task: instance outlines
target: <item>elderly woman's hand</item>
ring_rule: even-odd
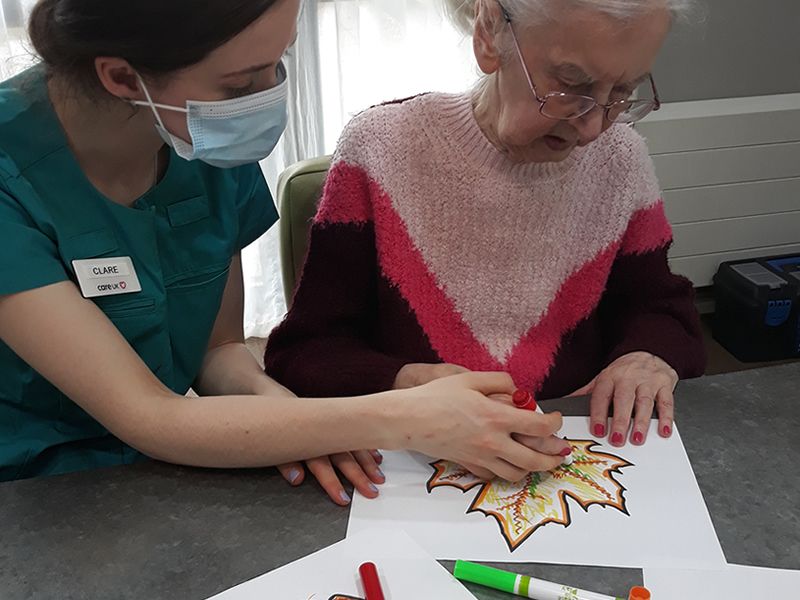
[[[435,364],[421,363],[413,363],[404,365],[397,375],[394,385],[394,390],[408,389],[423,385],[439,379],[470,372],[466,368],[455,364],[439,363]]]
[[[679,380],[677,373],[662,359],[646,352],[635,352],[620,357],[600,373],[592,382],[575,392],[571,396],[591,395],[590,430],[595,437],[603,437],[608,433],[611,444],[618,447],[624,445],[629,429],[631,442],[637,446],[645,443],[654,407],[657,407],[659,419],[658,432],[664,438],[672,435],[674,411],[673,392]],[[610,430],[606,428],[612,402],[614,410]],[[634,424],[630,428],[632,416]]]
[[[300,486],[306,478],[306,468],[317,480],[320,485],[334,502],[342,507],[351,503],[351,497],[346,491],[342,479],[347,480],[364,496],[371,499],[379,496],[377,485],[385,483],[385,477],[380,468],[383,458],[377,450],[363,451],[347,452],[315,458],[302,463],[298,462],[279,466],[278,469],[285,479],[294,487]]]

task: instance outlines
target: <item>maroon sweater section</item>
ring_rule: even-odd
[[[308,259],[290,311],[269,339],[265,360],[267,373],[302,397],[324,397],[368,394],[391,389],[398,372],[407,363],[442,363],[408,303],[377,267],[373,224],[314,225]],[[612,269],[604,296],[594,311],[564,336],[551,370],[537,395],[541,400],[562,397],[585,385],[613,360],[634,351],[647,351],[665,359],[683,379],[703,375],[705,356],[692,287],[688,281],[668,272],[665,247],[645,254],[619,257]]]
[[[313,397],[365,394],[390,389],[399,370],[407,363],[454,363],[475,371],[504,371],[541,399],[563,396],[581,388],[618,357],[643,350],[663,358],[684,378],[701,375],[706,360],[691,283],[669,271],[667,253],[673,237],[644,139],[627,126],[612,126],[590,145],[575,149],[566,160],[555,163],[514,163],[488,141],[474,117],[470,95],[430,94],[365,111],[349,124],[340,141],[311,230],[309,253],[290,312],[268,341],[266,372],[298,394]]]

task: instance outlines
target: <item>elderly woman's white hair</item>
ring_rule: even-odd
[[[636,18],[655,9],[667,8],[675,20],[687,17],[693,8],[694,0],[502,0],[501,4],[522,27],[535,25],[550,17],[561,8],[570,7],[588,9],[624,21]],[[444,0],[446,9],[455,24],[467,35],[472,35],[476,8],[480,3],[497,2],[497,0]]]

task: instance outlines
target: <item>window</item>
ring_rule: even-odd
[[[457,92],[466,90],[479,77],[470,39],[465,39],[450,23],[444,14],[441,2],[428,0],[322,0],[318,3],[320,52],[325,146],[327,151],[332,151],[343,127],[352,116],[372,105],[429,91]]]
[[[25,28],[27,17],[36,0],[0,0],[0,80],[5,79],[23,70],[35,62],[34,56],[27,41],[26,30]]]

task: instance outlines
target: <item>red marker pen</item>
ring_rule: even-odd
[[[363,564],[359,567],[359,571],[363,586],[364,586],[365,600],[385,600],[375,563],[368,562]]]
[[[535,411],[543,415],[543,412],[530,392],[521,389],[517,389],[512,396],[512,400],[515,406],[522,409]]]

